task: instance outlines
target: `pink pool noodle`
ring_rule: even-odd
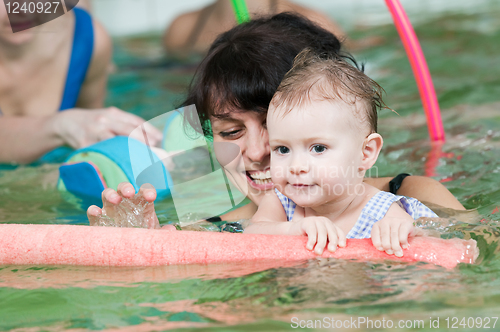
[[[445,141],[445,134],[443,126],[439,107],[435,91],[428,67],[417,37],[409,20],[399,0],[386,0],[386,3],[391,13],[397,29],[407,53],[411,65],[416,79],[418,88],[420,93],[427,120],[430,137],[432,141]]]
[[[67,265],[110,266],[153,266],[198,263],[218,263],[276,259],[286,261],[307,260],[318,256],[304,248],[308,238],[301,236],[240,234],[205,232],[153,230],[144,229],[61,225],[30,225],[0,224],[0,264]],[[458,239],[449,240],[427,237],[411,238],[410,248],[404,251],[404,257],[400,258],[375,250],[370,239],[358,240],[348,240],[346,248],[340,248],[334,253],[325,252],[322,257],[329,257],[369,261],[389,259],[408,262],[421,261],[437,264],[447,268],[452,268],[461,262],[473,263],[478,254],[474,239],[466,241]]]

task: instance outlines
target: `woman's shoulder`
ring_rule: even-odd
[[[101,108],[104,100],[104,93],[108,75],[112,70],[112,63],[111,59],[112,55],[112,42],[110,36],[100,22],[95,19],[92,19],[93,34],[94,40],[92,56],[87,72],[85,75],[85,79],[79,94],[77,106],[87,108]]]
[[[94,36],[94,47],[91,64],[89,70],[88,76],[99,74],[102,70],[108,71],[111,58],[112,54],[112,43],[111,38],[108,33],[100,22],[96,19],[92,19],[93,28]]]
[[[167,29],[164,35],[163,39],[163,43],[168,52],[176,51],[184,47],[196,24],[196,23],[200,18],[201,14],[204,9],[188,12],[180,15],[174,19]]]
[[[287,2],[283,8],[277,8],[281,11],[289,11],[296,12],[306,17],[315,23],[339,37],[344,37],[345,33],[341,27],[334,21],[326,15],[316,10],[306,7],[300,5],[295,3]]]

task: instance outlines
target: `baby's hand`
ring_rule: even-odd
[[[374,224],[371,233],[371,237],[374,247],[381,251],[385,251],[389,255],[393,254],[398,257],[403,257],[403,249],[408,249],[408,237],[412,232],[414,228],[413,223],[414,220],[408,215],[405,216],[397,217],[389,217],[387,216]]]
[[[308,241],[305,247],[309,250],[314,250],[316,254],[321,255],[324,250],[328,239],[328,250],[332,252],[336,251],[337,246],[344,247],[346,246],[346,237],[343,231],[335,225],[332,221],[325,217],[319,217],[315,216],[313,217],[307,217],[291,223],[292,229],[292,233],[306,235],[308,236]]]

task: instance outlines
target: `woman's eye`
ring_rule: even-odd
[[[315,145],[312,147],[312,151],[316,153],[322,153],[327,150],[326,146],[322,145]]]
[[[290,152],[289,148],[288,148],[284,146],[279,146],[274,150],[279,154],[286,154]]]
[[[219,135],[224,138],[233,138],[238,136],[241,132],[241,130],[232,130],[234,131],[229,131],[219,132]]]

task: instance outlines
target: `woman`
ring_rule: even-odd
[[[55,148],[66,145],[77,149],[117,135],[127,135],[144,121],[138,117],[114,108],[103,109],[106,85],[111,56],[111,41],[102,26],[91,18],[87,12],[79,8],[75,8],[66,14],[37,27],[14,33],[13,32],[36,24],[38,18],[36,13],[32,14],[21,12],[9,20],[5,6],[0,5],[0,163],[31,163]],[[156,140],[161,140],[161,133],[148,127],[152,138]]]
[[[205,135],[213,135],[214,142],[230,142],[238,145],[243,156],[249,190],[247,196],[252,203],[220,217],[224,220],[235,220],[251,217],[255,212],[265,192],[273,188],[269,173],[270,153],[265,120],[269,103],[284,75],[292,66],[294,58],[302,49],[309,47],[319,53],[323,52],[334,53],[343,58],[356,64],[355,60],[347,53],[342,51],[340,41],[332,34],[304,18],[292,14],[282,13],[269,18],[258,19],[238,26],[219,36],[212,46],[196,73],[184,105],[195,104],[201,121],[206,125],[208,120],[211,125],[204,128]],[[367,178],[365,182],[382,190],[416,198],[420,200],[459,210],[465,209],[448,190],[437,181],[425,177],[400,175],[390,184],[392,178]],[[109,212],[121,201],[122,197],[132,197],[135,193],[132,185],[123,182],[118,188],[118,192],[108,188],[102,193],[104,209]],[[153,202],[157,194],[154,189],[143,187],[139,192],[148,201]],[[90,221],[101,214],[102,210],[95,206],[90,206],[87,212]]]

